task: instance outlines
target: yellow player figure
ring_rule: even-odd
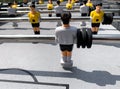
[[[48,10],[52,10],[53,8],[53,4],[47,4],[47,6]]]
[[[44,0],[39,0],[39,4],[44,4]]]
[[[60,2],[63,2],[65,0],[60,0]]]
[[[103,3],[100,3],[96,4],[96,9],[91,12],[90,15],[91,19],[92,23],[91,21],[92,32],[93,34],[97,34],[99,29],[100,23],[103,21],[104,11],[101,10],[102,4]]]
[[[50,10],[54,9],[53,8],[53,5],[52,0],[49,0],[47,5],[47,9]],[[52,17],[52,13],[50,11],[48,15],[50,17]]]
[[[88,0],[86,4],[86,6],[87,6],[91,8],[93,7],[93,2],[92,4],[91,0]]]
[[[70,0],[68,0],[68,4],[67,2],[66,7],[68,10],[72,9],[73,5],[72,6],[72,1]]]
[[[51,0],[49,0],[47,5],[47,9],[50,10],[54,9],[53,8],[53,4]]]
[[[13,8],[15,8],[16,10],[17,6],[17,1],[14,1],[12,7]]]
[[[40,27],[39,29],[40,23],[39,25],[40,19],[40,14],[37,10],[36,12],[35,6],[36,5],[32,4],[30,6],[30,12],[28,14],[29,20],[33,28],[34,34],[38,35],[39,33],[40,35]]]

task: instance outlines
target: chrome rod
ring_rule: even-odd
[[[6,42],[10,42],[21,43],[19,42],[28,43],[34,42],[45,43],[55,43],[55,35],[0,35],[0,42],[4,42],[2,43]],[[100,42],[98,43],[111,42],[116,42],[120,43],[120,34],[99,34],[97,35],[93,35],[93,43]]]
[[[120,12],[120,9],[103,9],[104,12]],[[53,10],[39,10],[40,13],[51,13],[49,12],[54,13],[56,12]],[[24,10],[22,9],[23,10],[18,9],[17,12],[18,13],[22,13],[20,14],[24,13],[28,13],[30,11],[25,9]],[[68,11],[72,13],[76,12],[80,12],[80,10],[79,9],[71,10],[64,9],[64,11]],[[7,11],[0,11],[1,14],[7,14],[9,12]]]
[[[17,7],[18,10],[23,10],[23,9],[27,10],[31,8],[29,7]],[[37,6],[38,9],[47,9],[47,4],[44,6]],[[74,6],[71,8],[75,9],[79,9],[81,7],[79,6]],[[8,7],[3,7],[0,9],[8,9]],[[103,8],[107,6],[108,7],[110,6],[106,5],[104,6],[103,7]],[[64,6],[61,7],[66,8],[65,4]],[[117,6],[116,4],[115,6]]]
[[[55,43],[55,36],[53,35],[0,35],[0,42],[23,42],[27,43],[32,42],[47,43]]]
[[[15,18],[0,18],[0,22],[28,22],[29,18],[28,20],[28,17],[17,17]],[[61,19],[59,18],[61,17],[41,17],[41,21],[43,22],[47,22],[51,21],[55,22]],[[83,21],[90,21],[90,17],[73,17],[72,16],[71,21],[76,21],[74,22],[80,21],[78,22]],[[120,16],[114,16],[113,19],[113,21],[120,21]]]

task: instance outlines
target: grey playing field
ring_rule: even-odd
[[[70,70],[65,70],[61,67],[60,62],[60,57],[61,57],[60,53],[59,46],[55,44],[44,44],[40,43],[36,44],[28,43],[1,43],[0,46],[0,89],[66,89],[66,87],[61,85],[64,84],[69,84],[69,89],[119,89],[120,87],[120,54],[119,56],[120,50],[120,44],[113,43],[109,43],[105,42],[107,43],[99,43],[93,44],[92,48],[90,49],[77,49],[75,44],[74,47],[72,59],[74,64],[72,69]],[[19,22],[18,24],[18,28],[16,28],[12,27],[12,21],[0,26],[0,35],[15,34],[29,34],[27,35],[33,34],[32,28],[29,22]],[[41,34],[45,34],[49,35],[50,34],[54,34],[54,30],[56,26],[57,22],[41,22]],[[111,25],[102,25],[101,24],[100,29],[98,34],[120,34],[120,32],[115,29],[116,28]],[[80,26],[81,22],[71,22],[70,24],[79,28],[81,28]],[[87,27],[90,27],[90,22],[85,22],[87,23]],[[43,84],[45,85],[41,85],[41,82],[45,83]]]

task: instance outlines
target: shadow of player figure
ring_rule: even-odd
[[[106,71],[98,71],[96,70],[91,72],[87,72],[76,68],[75,66],[72,70],[71,70],[75,78],[76,77],[78,79],[80,79],[87,82],[91,83],[95,83],[100,86],[105,86],[109,84],[110,85],[115,85],[117,80],[119,80],[120,82],[120,75],[113,75]]]

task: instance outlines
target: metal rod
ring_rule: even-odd
[[[120,43],[120,34],[101,34],[97,35],[93,35],[93,40],[99,40],[112,41],[119,41]]]
[[[0,42],[10,42],[21,43],[19,42],[28,43],[34,42],[45,43],[55,43],[55,35],[0,35]],[[99,34],[97,35],[93,35],[93,43],[100,42],[98,43],[111,42],[115,42],[120,43],[120,34]]]
[[[120,12],[120,9],[101,9],[105,12]],[[80,10],[78,9],[73,10],[75,9],[72,10],[68,10],[64,9],[65,11],[76,12],[80,12]]]
[[[32,42],[47,43],[55,43],[55,36],[53,35],[0,35],[0,42],[23,42],[27,43]]]
[[[18,17],[16,18],[0,18],[0,22],[28,22],[29,18],[28,20],[28,17]],[[51,21],[55,22],[60,20],[60,17],[41,17],[41,21],[43,22],[47,22]],[[71,21],[76,21],[74,22],[80,21],[78,22],[83,21],[90,21],[90,17],[73,17],[72,16]],[[113,21],[120,21],[120,16],[114,16],[113,19]]]
[[[39,4],[41,5],[37,5],[35,6],[39,9],[47,9],[47,4]],[[17,7],[17,9],[29,9],[29,7]],[[79,9],[81,7],[79,6],[74,6],[73,4],[73,9]],[[64,8],[66,8],[66,5],[60,5]],[[104,5],[101,7],[105,8],[103,7],[108,7],[108,5]],[[2,7],[4,8],[0,8],[3,9],[9,9],[6,7]],[[54,6],[56,6],[55,4]],[[116,4],[115,6],[117,6]]]
[[[103,9],[104,12],[120,12],[120,9]],[[22,7],[20,10],[18,7],[17,13],[28,13],[30,11],[25,9],[24,8],[24,11]],[[52,12],[50,13],[55,13],[55,11],[53,10],[39,10],[40,13],[47,13]],[[68,10],[64,9],[64,11],[69,11],[73,13],[77,12],[81,12],[80,11],[79,9],[72,10]],[[0,11],[1,15],[3,13],[4,14],[9,12],[7,11]],[[22,9],[22,11],[20,11],[21,9]]]
[[[45,7],[47,5],[45,4],[39,4],[35,6],[39,7]],[[102,7],[108,6],[108,3],[103,3],[103,6]],[[66,3],[62,3],[59,5],[63,6],[66,6]],[[54,7],[55,6],[57,5],[53,3]],[[76,6],[74,7],[78,7],[80,6]]]

